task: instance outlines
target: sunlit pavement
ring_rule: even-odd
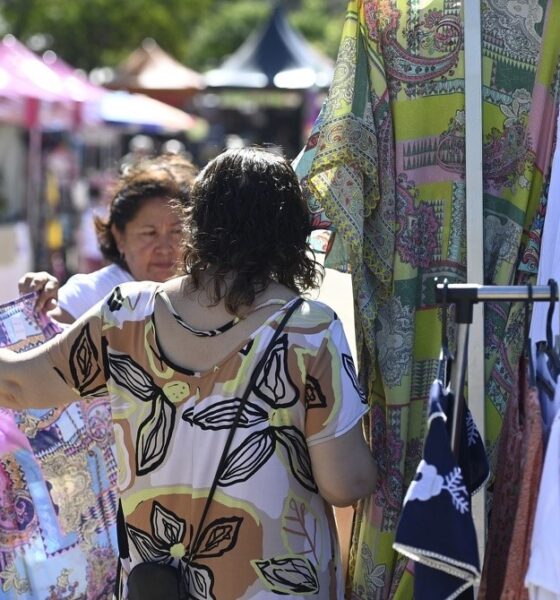
[[[354,325],[354,317],[353,300],[350,274],[341,273],[332,269],[325,269],[325,277],[319,291],[312,294],[311,297],[327,304],[333,308],[342,322],[348,339],[354,360],[356,361],[356,355]],[[322,262],[325,255],[317,254],[317,259]]]

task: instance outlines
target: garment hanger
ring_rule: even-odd
[[[549,279],[548,284],[550,288],[550,301],[547,314],[546,325],[546,343],[545,352],[549,359],[549,367],[552,375],[557,378],[560,373],[560,358],[554,347],[554,344],[552,328],[552,320],[556,302],[558,298],[558,283],[553,279]]]
[[[441,344],[440,353],[438,361],[437,378],[442,384],[443,388],[447,387],[449,382],[451,367],[453,360],[453,356],[449,348],[448,332],[447,327],[448,312],[447,293],[449,283],[447,278],[444,278],[443,283],[443,299],[441,305],[441,320],[442,324],[441,337]],[[435,278],[436,285],[440,279]]]
[[[530,336],[530,305],[533,301],[533,288],[531,283],[528,283],[528,298],[525,304],[524,336],[524,342],[525,352],[528,363],[529,385],[532,387],[536,387],[536,377],[533,357],[532,344]]]

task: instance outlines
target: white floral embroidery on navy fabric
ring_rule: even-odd
[[[475,445],[481,437],[479,433],[471,413],[469,410],[467,413],[466,420],[467,434],[468,446],[470,447]]]
[[[461,514],[468,512],[469,508],[468,494],[460,468],[456,467],[444,476],[440,475],[435,467],[422,459],[418,466],[415,479],[411,482],[404,500],[405,505],[408,501],[416,500],[427,501],[441,494],[445,490],[450,494],[453,505]]]

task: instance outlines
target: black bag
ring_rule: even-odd
[[[127,580],[128,596],[130,600],[187,600],[188,596],[186,585],[182,578],[181,570],[171,565],[167,565],[147,562],[136,565],[131,571]]]
[[[150,562],[137,564],[129,573],[127,581],[128,595],[129,600],[187,600],[189,596],[185,569],[188,569],[188,563],[178,568],[173,566]],[[217,485],[218,479],[223,467],[237,425],[243,409],[249,395],[256,382],[258,376],[284,327],[291,315],[304,300],[298,298],[286,313],[275,332],[260,361],[252,373],[251,378],[239,405],[236,417],[229,432],[212,486],[209,492],[199,524],[193,542],[193,547],[196,548],[205,519]],[[123,516],[122,520],[118,522],[119,549],[123,539],[123,546],[127,547]],[[121,551],[121,559],[124,553]]]

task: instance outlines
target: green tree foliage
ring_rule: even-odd
[[[176,56],[186,54],[189,31],[211,6],[208,0],[0,0],[0,11],[6,30],[22,41],[27,42],[34,37],[44,36],[48,47],[74,66],[88,70],[97,66],[115,66],[147,37],[155,38],[167,51]]]
[[[300,8],[290,12],[289,19],[292,25],[319,50],[334,59],[338,50],[343,26],[347,3],[345,0],[302,0]]]
[[[202,71],[215,66],[226,56],[236,50],[252,31],[266,19],[272,9],[274,0],[4,0],[0,0],[0,20],[5,30],[25,42],[34,41],[42,49],[51,49],[72,65],[87,70],[101,66],[116,66],[147,37],[152,37],[167,51],[189,67]],[[334,58],[337,50],[347,0],[285,0],[290,21],[316,47]]]
[[[189,65],[196,65],[200,68],[216,67],[225,57],[235,51],[258,25],[262,23],[270,12],[271,8],[267,3],[250,0],[238,0],[234,2],[215,2],[215,10],[199,20],[193,31],[192,36],[189,41],[188,61]]]
[[[226,0],[214,3],[216,8],[199,21],[194,29],[190,40],[187,60],[190,65],[196,65],[203,70],[217,65],[229,54],[236,50],[256,28],[265,22],[273,7],[273,2],[255,2],[255,0]],[[311,43],[319,50],[335,59],[341,34],[346,5],[346,0],[331,0],[329,11],[325,7],[330,5],[324,0],[302,0],[300,2],[287,3],[289,21]]]

